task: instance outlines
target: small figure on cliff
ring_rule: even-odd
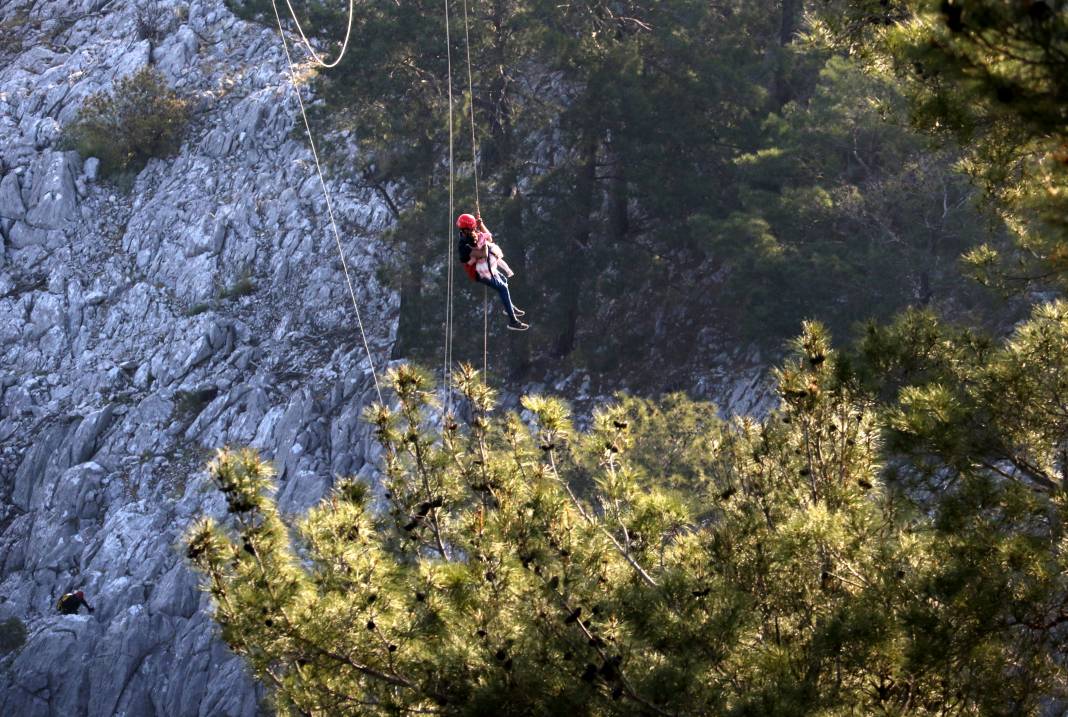
[[[68,615],[77,614],[81,606],[85,606],[89,613],[93,613],[94,609],[85,599],[83,592],[79,590],[72,593],[65,593],[59,600],[57,604],[57,609],[61,614]]]
[[[498,291],[509,319],[508,329],[520,331],[528,330],[529,326],[518,319],[526,313],[512,305],[507,278],[513,276],[513,272],[503,258],[503,252],[493,241],[492,235],[483,223],[480,215],[462,214],[457,218],[456,225],[459,230],[458,250],[459,258],[468,276],[473,280],[491,287]]]

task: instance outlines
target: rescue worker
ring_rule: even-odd
[[[60,613],[66,615],[77,614],[83,605],[86,607],[89,613],[94,613],[94,608],[89,605],[84,596],[84,592],[79,590],[72,593],[65,593],[59,600],[57,604],[57,608]]]

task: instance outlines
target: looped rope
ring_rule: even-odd
[[[290,80],[296,95],[306,131],[309,144],[325,199],[329,218],[358,325],[364,347],[367,357],[379,402],[384,402],[383,396],[359,308],[352,280],[341,242],[330,195],[325,180],[320,160],[298,83],[292,59],[278,10],[276,0],[271,0],[288,65]],[[351,6],[352,0],[350,0],[350,32],[351,30]],[[346,34],[346,46],[349,38]],[[340,61],[340,56],[334,64]]]
[[[291,17],[302,40],[312,57],[314,62],[320,67],[328,69],[337,66],[343,58],[347,50],[351,34],[354,16],[354,0],[349,0],[349,8],[347,29],[340,52],[337,58],[331,62],[327,62],[321,58],[312,46],[302,27],[290,0],[285,0]],[[276,18],[278,15],[277,6],[275,8]]]

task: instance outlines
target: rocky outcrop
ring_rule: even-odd
[[[161,3],[171,14],[151,40],[139,37],[135,4],[102,0],[10,0],[0,5],[0,313],[0,617],[18,617],[30,628],[26,646],[0,658],[0,715],[255,715],[263,697],[238,660],[216,639],[207,605],[178,550],[183,531],[197,514],[223,510],[203,471],[214,447],[253,444],[276,462],[286,510],[314,504],[337,474],[373,474],[360,412],[374,395],[369,364],[351,318],[351,308],[308,150],[294,128],[297,109],[279,43],[268,28],[239,21],[220,0]],[[99,176],[99,162],[63,147],[61,132],[87,97],[151,62],[194,104],[194,122],[177,157],[152,160],[125,192]],[[380,364],[393,343],[398,297],[377,281],[373,241],[388,216],[371,195],[340,180],[331,187],[373,350]],[[91,615],[57,616],[54,606],[61,593],[81,588],[97,610]]]

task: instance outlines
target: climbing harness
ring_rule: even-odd
[[[302,98],[289,48],[285,36],[276,0],[271,0],[288,66],[290,81],[296,95],[306,131],[309,144],[325,199],[329,218],[358,325],[364,347],[370,367],[376,392],[380,403],[384,403],[383,396],[359,308],[351,276],[345,256],[333,209],[331,198],[325,179],[304,103]],[[310,50],[317,63],[324,67],[331,67],[337,64],[344,55],[351,32],[353,6],[354,0],[350,0],[349,26],[341,53],[332,63],[323,63],[314,50]],[[295,21],[297,21],[289,0],[285,0]],[[306,45],[311,48],[302,30],[300,33]],[[298,21],[297,26],[299,31],[300,26]]]

